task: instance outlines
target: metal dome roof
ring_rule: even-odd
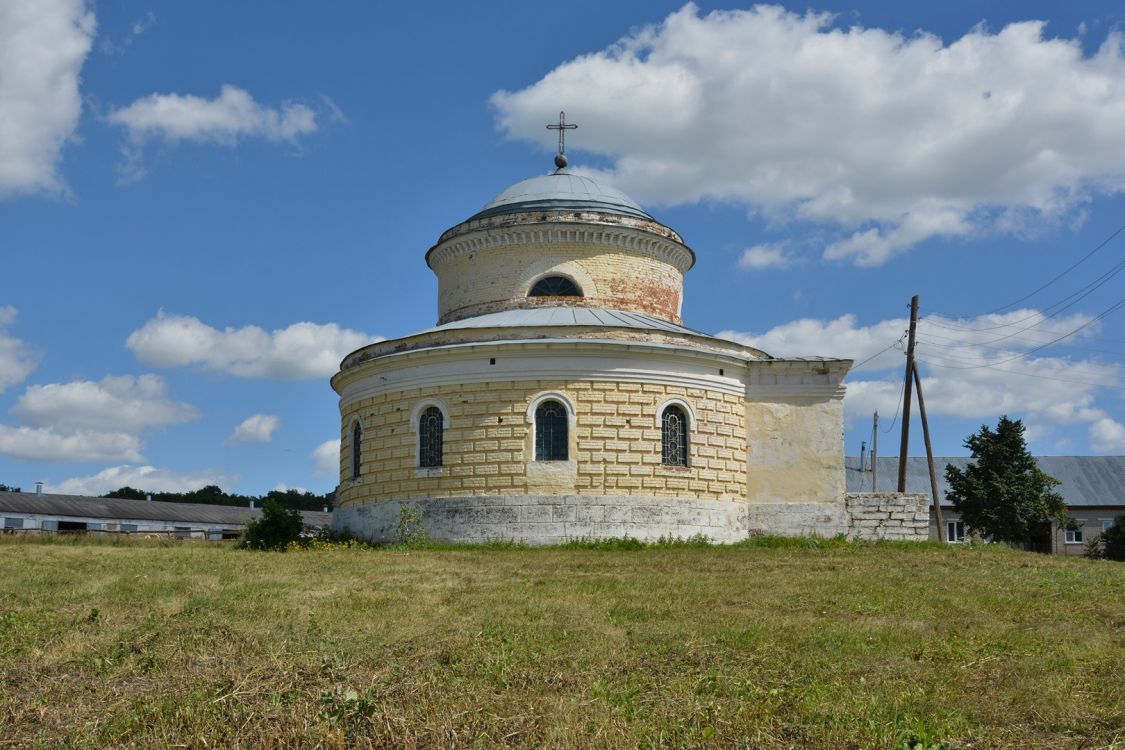
[[[502,214],[531,211],[574,210],[620,214],[645,219],[655,220],[634,201],[618,189],[600,184],[592,178],[561,172],[526,179],[507,188],[494,198],[471,218],[476,219]]]

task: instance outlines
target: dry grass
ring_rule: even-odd
[[[19,542],[0,540],[0,744],[53,747],[746,747],[751,748],[1122,747],[1125,731],[1125,565],[1045,557],[997,548],[834,544],[619,550],[411,550],[254,553],[206,543]]]

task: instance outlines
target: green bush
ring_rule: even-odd
[[[1125,513],[1115,517],[1113,525],[1103,532],[1100,537],[1104,556],[1109,559],[1121,561],[1125,561]]]
[[[261,517],[247,522],[245,532],[239,546],[246,549],[259,550],[277,550],[284,551],[290,543],[299,541],[304,525],[299,511],[282,507],[279,503],[271,499],[263,504]]]

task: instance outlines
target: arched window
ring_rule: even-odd
[[[356,421],[353,427],[351,445],[352,473],[351,478],[354,480],[359,478],[361,473],[361,456],[362,428],[360,422]]]
[[[540,461],[568,461],[568,412],[562,404],[554,400],[545,400],[535,410],[535,460]]]
[[[662,437],[662,463],[667,466],[688,466],[688,417],[680,406],[673,404],[666,407],[663,412],[661,421]]]
[[[419,441],[419,467],[425,468],[434,467],[441,467],[443,463],[443,446],[444,416],[441,410],[436,406],[428,406],[421,414],[418,421]]]
[[[583,297],[582,292],[573,280],[563,276],[548,276],[538,280],[532,287],[529,293],[528,297],[551,296]]]

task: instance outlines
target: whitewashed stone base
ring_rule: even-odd
[[[476,543],[495,540],[512,540],[534,545],[563,543],[575,539],[624,538],[654,541],[662,537],[684,539],[703,534],[714,542],[727,543],[746,539],[745,506],[742,502],[634,496],[529,496],[467,496],[435,499],[376,501],[349,504],[334,511],[333,528],[376,542],[393,542],[401,537],[402,506],[409,504],[421,514],[423,528],[430,540]]]
[[[844,498],[849,524],[847,535],[851,539],[922,541],[929,539],[930,509],[930,496],[920,493],[847,493]]]
[[[751,503],[694,499],[627,496],[468,496],[434,499],[376,501],[350,504],[333,511],[333,528],[376,542],[393,542],[402,538],[402,508],[407,505],[419,513],[426,536],[433,540],[472,543],[500,540],[512,540],[534,545],[563,543],[575,539],[632,538],[652,542],[662,537],[684,539],[700,535],[718,543],[736,542],[756,534],[832,537],[844,533],[849,539],[921,541],[927,539],[930,525],[927,494],[849,493],[833,503]]]

